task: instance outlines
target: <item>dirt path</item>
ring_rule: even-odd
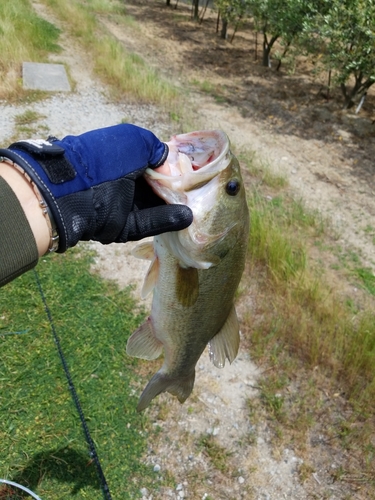
[[[319,209],[332,220],[343,245],[352,245],[368,265],[375,269],[374,250],[374,229],[369,231],[369,226],[375,227],[375,127],[373,114],[375,99],[372,92],[361,114],[342,112],[339,102],[327,101],[319,97],[322,81],[311,81],[304,75],[291,76],[262,68],[252,61],[251,42],[244,34],[238,33],[233,44],[220,40],[215,32],[215,18],[200,25],[189,22],[175,21],[176,11],[165,8],[163,1],[154,2],[152,10],[147,2],[128,3],[127,12],[140,22],[140,34],[131,35],[112,23],[106,21],[107,28],[130,49],[140,53],[170,78],[182,82],[210,82],[211,86],[216,86],[218,95],[228,102],[219,106],[212,97],[196,92],[190,84],[190,93],[205,126],[223,128],[236,146],[254,150],[277,171],[286,176],[296,195],[304,199],[308,206]]]
[[[209,81],[227,102],[220,105],[212,98],[189,87],[193,105],[200,110],[197,120],[206,128],[223,128],[236,147],[254,150],[269,163],[271,168],[285,175],[296,195],[304,199],[310,207],[319,209],[330,217],[343,245],[352,245],[368,265],[373,265],[374,241],[370,226],[374,226],[375,204],[372,136],[374,131],[370,116],[343,115],[334,105],[320,102],[315,107],[307,106],[316,93],[319,82],[304,90],[294,77],[266,74],[259,66],[244,67],[249,56],[242,40],[232,46],[218,39],[212,27],[207,37],[208,26],[178,24],[173,20],[174,12],[166,10],[163,2],[139,2],[127,4],[126,9],[138,22],[138,28],[123,28],[113,20],[102,19],[108,30],[130,49],[138,53],[176,82]],[[343,482],[333,482],[328,470],[339,466],[339,457],[335,457],[329,448],[319,449],[322,456],[319,468],[307,475],[305,482],[301,483],[298,469],[304,461],[291,449],[275,447],[266,422],[252,422],[247,401],[258,397],[257,382],[259,371],[243,348],[234,364],[219,371],[210,364],[205,354],[198,364],[195,389],[192,397],[182,406],[168,395],[161,395],[149,412],[153,427],[158,431],[149,445],[145,461],[153,465],[155,473],[155,486],[152,491],[142,490],[143,499],[156,500],[190,498],[195,500],[212,499],[300,500],[320,498],[343,499],[349,491]],[[148,106],[134,107],[125,102],[113,104],[104,97],[105,91],[93,75],[86,56],[64,35],[62,42],[64,51],[57,59],[66,63],[77,85],[75,93],[69,97],[58,96],[44,103],[41,108],[48,130],[54,134],[79,133],[90,128],[119,122],[122,116],[150,129],[166,140],[173,131],[169,122],[161,120],[160,111]],[[136,295],[146,269],[144,263],[130,257],[131,244],[124,247],[93,245],[99,254],[93,270],[124,285],[131,283],[137,286]],[[45,8],[35,2],[38,13],[59,24]],[[90,95],[95,102],[95,113],[91,116],[87,99]],[[148,375],[154,372],[159,363],[145,365]],[[177,487],[172,487],[168,476],[177,482]],[[57,117],[55,109],[61,101],[61,108]],[[9,114],[11,121],[17,110]]]

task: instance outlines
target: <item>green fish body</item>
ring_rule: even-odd
[[[210,357],[215,366],[223,367],[227,358],[231,363],[236,357],[239,346],[239,326],[234,306],[234,297],[244,269],[249,229],[249,215],[244,186],[238,161],[231,152],[227,136],[222,131],[201,131],[174,136],[170,143],[172,169],[167,174],[149,169],[146,174],[146,179],[157,194],[168,203],[184,203],[193,210],[194,220],[190,227],[182,231],[162,234],[154,238],[153,242],[140,243],[134,253],[137,257],[150,259],[151,263],[143,288],[143,297],[153,290],[152,310],[149,318],[131,336],[127,345],[127,354],[145,359],[156,359],[164,352],[164,364],[152,378],[141,395],[137,409],[141,411],[146,408],[154,397],[165,391],[175,395],[182,404],[191,393],[194,385],[196,363],[208,344]]]

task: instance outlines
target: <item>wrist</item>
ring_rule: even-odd
[[[39,199],[30,181],[26,178],[24,174],[11,164],[4,161],[0,163],[0,176],[4,179],[14,192],[18,199],[28,221],[37,245],[39,257],[47,253],[50,247],[51,238],[52,232],[47,219],[48,215],[45,211],[46,209],[40,204],[41,196]]]

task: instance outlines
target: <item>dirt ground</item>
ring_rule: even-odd
[[[138,1],[126,3],[126,12],[137,20],[139,32],[125,30],[113,21],[102,19],[106,26],[128,49],[140,54],[152,65],[177,84],[187,86],[191,99],[199,113],[199,120],[205,128],[220,128],[226,131],[235,147],[253,150],[277,172],[285,176],[295,196],[303,199],[307,206],[318,209],[330,219],[339,244],[358,253],[366,265],[374,267],[375,166],[373,161],[375,127],[373,123],[375,100],[372,92],[360,113],[342,111],[340,94],[336,92],[333,99],[327,101],[324,96],[324,76],[314,79],[304,71],[303,60],[294,75],[261,67],[259,61],[255,61],[254,39],[238,31],[232,44],[219,38],[216,32],[216,17],[207,15],[203,24],[191,23],[188,6],[167,9],[163,1],[152,2]],[[179,482],[179,490],[164,488],[159,494],[155,491],[145,492],[144,498],[177,498],[248,499],[361,498],[361,490],[349,487],[347,482],[332,479],[347,457],[324,441],[322,436],[305,436],[316,445],[308,448],[307,459],[296,456],[293,449],[276,447],[266,421],[254,424],[249,416],[247,401],[257,396],[257,380],[260,370],[249,359],[247,352],[244,348],[239,357],[231,367],[222,371],[214,370],[205,356],[198,365],[196,385],[193,400],[182,406],[163,395],[153,411],[156,426],[161,429],[158,440],[150,445],[147,460],[163,472],[172,472]],[[227,467],[223,470],[215,469],[205,453],[197,452],[196,439],[203,433],[214,435],[216,442],[228,452]],[[210,85],[218,99],[198,91],[198,83]],[[247,302],[238,304],[240,317],[251,304],[253,297],[247,297]],[[301,476],[296,472],[303,470],[304,461],[314,467]]]
[[[165,1],[140,1],[126,2],[126,12],[136,19],[137,27],[124,27],[114,19],[103,18],[102,22],[128,49],[134,51],[178,85],[186,87],[195,109],[199,110],[196,120],[206,128],[220,128],[226,131],[236,149],[248,149],[256,152],[274,171],[284,175],[296,197],[302,198],[309,207],[318,209],[331,220],[340,245],[353,249],[360,255],[365,265],[375,268],[374,257],[375,176],[374,171],[375,99],[371,92],[360,113],[342,111],[338,101],[324,99],[324,82],[304,72],[302,62],[295,75],[260,67],[260,61],[255,61],[254,42],[251,36],[238,32],[232,43],[219,39],[216,33],[215,16],[206,16],[203,24],[191,23],[188,7],[179,4],[177,9],[165,7]],[[316,446],[310,446],[307,461],[315,466],[302,477],[298,472],[307,459],[297,456],[292,447],[275,446],[267,422],[252,421],[248,402],[260,395],[256,384],[261,370],[250,360],[247,350],[242,348],[237,359],[231,366],[219,371],[211,366],[205,354],[198,364],[194,395],[182,406],[168,395],[161,395],[149,412],[153,425],[158,432],[150,443],[145,461],[153,465],[155,473],[155,488],[142,490],[143,499],[237,499],[280,500],[368,498],[342,480],[334,481],[332,471],[340,468],[343,458],[338,450],[316,437]],[[144,264],[130,256],[131,245],[124,251],[116,246],[94,246],[99,253],[93,270],[110,279],[115,279],[123,286],[133,283],[137,295],[145,272]],[[62,39],[64,52],[57,57],[68,65],[78,93],[88,91],[95,80],[84,54],[66,38]],[[224,464],[215,466],[202,443],[202,436],[216,444],[216,453],[225,458]],[[198,90],[197,82],[209,82],[221,102]],[[246,303],[239,304],[240,319],[255,298],[248,295]],[[159,362],[147,364],[147,374],[157,370]],[[171,476],[179,484],[173,488],[166,480]],[[158,115],[149,123],[150,129],[163,116]],[[46,16],[48,12],[36,3],[35,7]]]
[[[174,81],[177,74],[179,82],[208,82],[216,87],[216,93],[225,103],[219,106],[214,100],[194,91],[194,86],[190,84],[190,91],[206,127],[219,127],[225,130],[234,144],[254,150],[276,170],[285,175],[297,194],[311,207],[317,207],[330,217],[343,240],[357,248],[368,265],[374,266],[374,252],[373,233],[363,229],[374,224],[375,208],[375,141],[375,96],[371,90],[360,113],[343,111],[340,93],[336,91],[331,94],[334,98],[328,101],[324,97],[326,74],[314,79],[305,70],[306,63],[301,61],[294,75],[261,67],[259,60],[255,61],[254,41],[250,33],[238,31],[232,43],[220,39],[216,32],[216,15],[206,15],[202,24],[192,23],[189,15],[183,19],[182,12],[190,13],[187,6],[167,9],[164,1],[126,3],[126,12],[134,17],[141,26],[137,37],[108,22],[107,27],[132,50],[143,55],[148,61]]]

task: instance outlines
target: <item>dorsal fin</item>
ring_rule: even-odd
[[[226,357],[230,363],[234,360],[238,352],[240,339],[239,336],[239,325],[235,309],[235,307],[233,306],[224,325],[219,332],[209,343],[209,353],[210,359],[216,367],[220,368],[224,367]]]
[[[163,343],[155,337],[150,318],[136,330],[134,332],[128,340],[126,350],[127,354],[131,356],[149,360],[156,359],[161,355],[163,347]]]

